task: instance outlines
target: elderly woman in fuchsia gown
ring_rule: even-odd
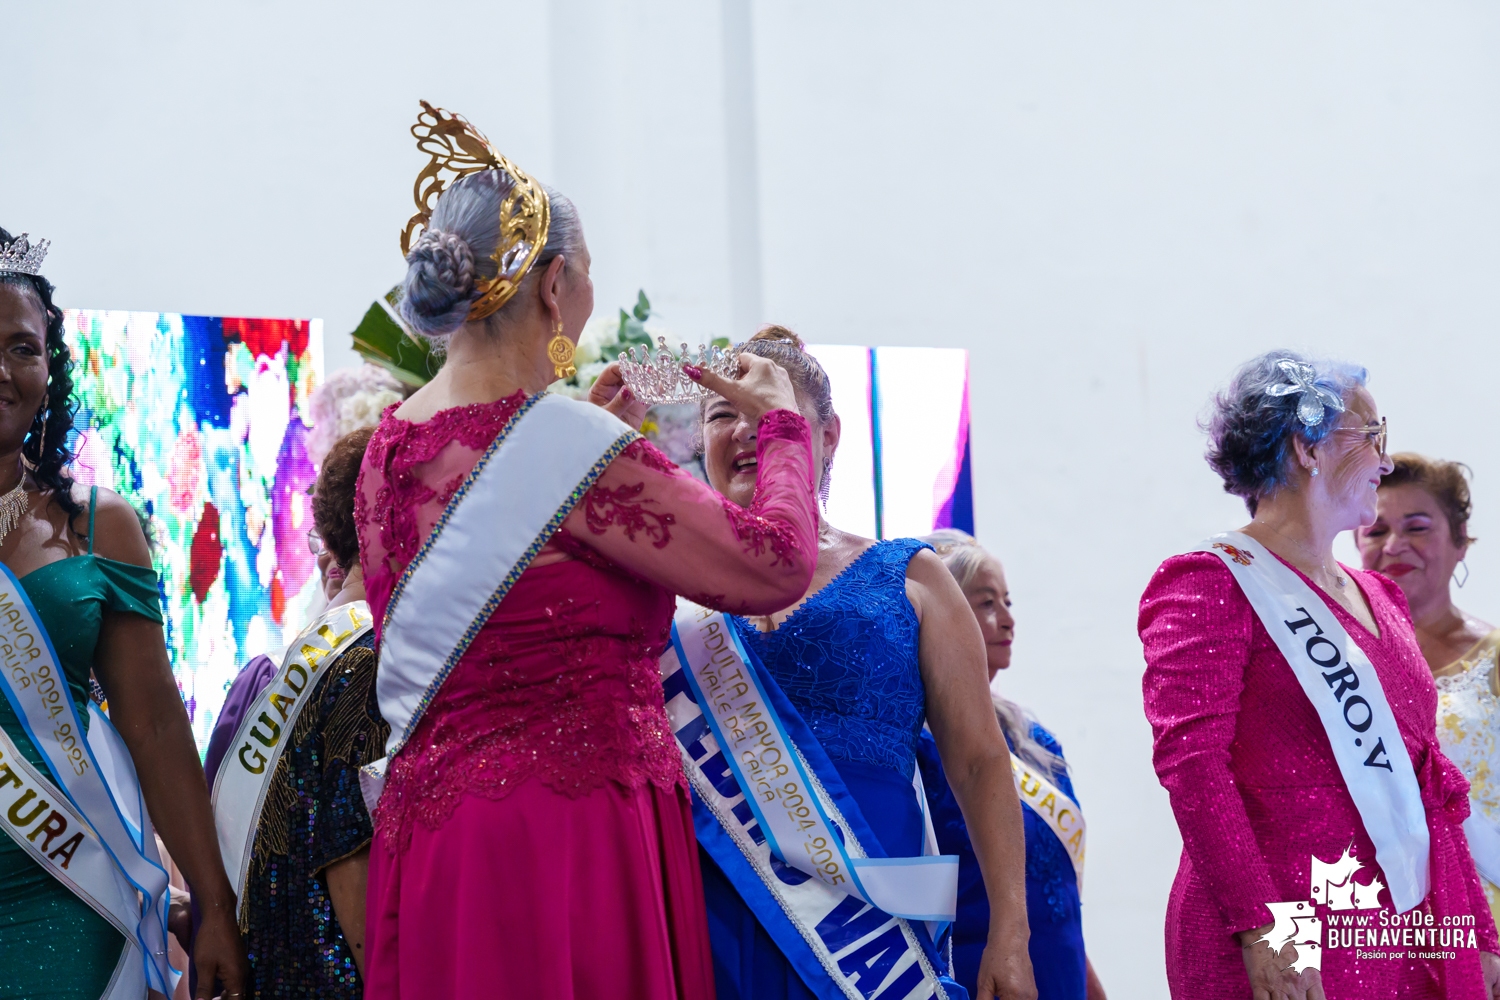
[[[635,998],[713,1000],[713,986],[703,893],[687,787],[664,707],[658,659],[666,645],[677,592],[717,608],[769,614],[802,596],[818,558],[810,433],[785,372],[762,359],[749,358],[741,380],[731,383],[703,372],[703,382],[753,410],[759,422],[760,489],[748,510],[725,501],[619,424],[629,445],[611,458],[490,615],[392,761],[375,815],[368,898],[366,998],[376,1000]],[[518,185],[537,185],[508,164],[468,175],[447,188],[410,253],[401,311],[416,331],[445,342],[447,361],[434,379],[383,419],[367,449],[355,508],[368,598],[382,640],[382,685],[396,619],[384,620],[398,581],[487,447],[543,408],[530,400],[556,378],[593,306],[589,255],[572,203],[550,191],[550,230],[514,295],[489,317],[473,308],[495,284],[500,209]],[[546,471],[541,462],[492,488],[525,492]],[[509,567],[464,569],[490,594]],[[644,408],[621,390],[610,404],[639,423]],[[474,496],[468,493],[442,531],[448,532]],[[547,438],[554,458],[568,443]],[[436,578],[427,587],[457,586]]]
[[[1359,367],[1313,363],[1281,350],[1249,362],[1215,403],[1208,458],[1229,492],[1244,497],[1254,520],[1201,551],[1171,557],[1156,571],[1141,601],[1139,627],[1145,650],[1144,703],[1155,737],[1155,768],[1170,797],[1185,846],[1165,918],[1168,980],[1174,997],[1360,1000],[1390,997],[1500,997],[1496,931],[1460,826],[1468,810],[1467,782],[1441,752],[1435,734],[1435,690],[1414,636],[1403,595],[1391,580],[1338,565],[1331,551],[1336,534],[1374,521],[1377,485],[1388,468],[1384,427]],[[1275,599],[1256,589],[1258,579],[1282,580],[1290,602],[1268,630],[1262,613]],[[1323,923],[1300,928],[1276,923],[1270,904],[1300,905]],[[1333,641],[1346,632],[1348,640],[1335,669],[1309,674],[1299,651],[1334,664]],[[1366,789],[1398,778],[1408,794],[1379,805]],[[1392,886],[1406,886],[1412,908],[1398,919],[1421,934],[1389,929],[1398,917]],[[1313,859],[1336,864],[1348,850],[1361,867],[1351,875],[1314,868]],[[1354,942],[1345,921],[1366,921],[1374,933]],[[1330,908],[1351,890],[1359,908]],[[1409,867],[1381,866],[1388,859],[1416,858]],[[1383,722],[1391,739],[1368,746]],[[1358,697],[1350,693],[1356,671],[1365,671]],[[1302,618],[1320,621],[1315,634]]]

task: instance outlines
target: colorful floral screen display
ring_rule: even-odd
[[[306,452],[308,396],[321,374],[322,334],[320,321],[222,318],[167,314],[69,310],[64,317],[80,405],[74,474],[80,483],[110,486],[132,501],[147,522],[154,544],[169,655],[201,751],[206,744],[229,686],[244,661],[260,653],[276,652],[307,618],[319,597],[316,561],[307,540],[312,518],[308,490],[316,474]]]

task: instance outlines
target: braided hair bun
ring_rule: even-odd
[[[456,234],[435,229],[423,231],[406,257],[409,268],[401,299],[401,314],[415,331],[433,337],[440,337],[452,333],[466,320],[470,306],[477,296],[474,253],[466,240]]]

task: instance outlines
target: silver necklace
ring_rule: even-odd
[[[1337,587],[1342,590],[1348,582],[1346,577],[1336,569],[1330,570],[1325,563],[1319,567],[1329,576]],[[1265,521],[1252,521],[1266,528],[1277,535],[1297,549],[1305,550],[1304,546],[1290,538]],[[1335,560],[1334,566],[1339,566]]]
[[[0,542],[4,541],[11,531],[17,527],[28,507],[28,501],[25,489],[24,471],[15,487],[0,497]]]

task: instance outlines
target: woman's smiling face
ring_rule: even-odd
[[[1396,581],[1413,607],[1425,606],[1432,595],[1445,591],[1457,565],[1464,557],[1468,545],[1455,543],[1444,511],[1437,499],[1427,489],[1412,482],[1378,490],[1376,518],[1372,524],[1355,532],[1364,568],[1378,571]]]
[[[989,676],[992,681],[998,672],[1010,666],[1016,624],[1011,610],[1012,604],[1002,565],[992,556],[988,556],[963,591],[974,613],[986,645],[986,657]]]
[[[757,450],[757,426],[741,414],[735,406],[722,397],[714,395],[705,405],[701,424],[705,473],[711,488],[741,507],[749,507],[754,499],[758,471]],[[815,478],[821,481],[832,461],[840,439],[841,424],[836,414],[828,422],[820,424],[814,411],[799,391],[797,398],[800,412],[811,428],[811,448]]]
[[[0,448],[8,451],[22,446],[37,414],[44,405],[47,391],[48,365],[45,346],[46,320],[40,301],[29,289],[9,283],[0,284]]]

